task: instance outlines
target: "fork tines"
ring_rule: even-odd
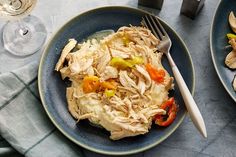
[[[141,24],[143,24],[146,28],[150,29],[155,36],[161,40],[162,40],[165,35],[167,37],[168,35],[159,21],[158,18],[157,19],[154,15],[150,15],[148,14],[146,15],[142,18],[143,20],[142,19]]]

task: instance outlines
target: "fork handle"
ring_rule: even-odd
[[[201,134],[202,134],[206,139],[207,135],[205,124],[201,114],[190,92],[182,76],[172,58],[170,54],[171,53],[168,53],[166,54],[170,64],[175,78],[178,85],[179,89],[184,101],[185,105],[194,124]]]

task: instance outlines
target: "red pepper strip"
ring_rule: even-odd
[[[148,63],[147,65],[146,63],[146,69],[150,76],[152,80],[153,80],[157,83],[163,83],[165,75],[165,70],[161,69],[157,69],[152,66],[152,65]]]
[[[166,110],[167,107],[171,108],[172,104],[173,106],[174,101],[174,97],[169,98],[165,103],[163,103],[160,107],[160,108]]]
[[[168,107],[169,109],[168,114],[167,112],[168,117],[165,121],[164,119],[164,116],[162,115],[157,115],[155,118],[155,123],[160,126],[168,126],[173,122],[176,117],[177,111],[177,106],[175,102],[173,97],[172,97],[168,100],[163,104],[162,104],[160,108],[166,110],[167,110]]]

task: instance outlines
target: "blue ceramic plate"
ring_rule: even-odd
[[[232,49],[228,49],[224,48],[228,45],[228,39],[226,38],[226,34],[228,33],[232,33],[232,32],[228,23],[228,18],[230,11],[233,11],[236,15],[236,1],[234,0],[221,0],[219,4],[214,16],[210,34],[210,42],[212,59],[217,73],[222,83],[226,90],[234,100],[235,102],[236,100],[236,93],[233,89],[232,85],[232,81],[236,73],[228,68],[226,67],[224,62],[227,55],[231,50]]]
[[[59,73],[55,72],[54,69],[56,63],[60,55],[62,49],[70,38],[74,38],[81,41],[93,33],[103,30],[111,29],[116,30],[122,26],[128,26],[129,24],[136,25],[140,25],[140,22],[143,16],[148,13],[137,9],[122,7],[105,7],[92,10],[79,15],[68,22],[53,36],[46,48],[41,60],[38,77],[39,81],[39,91],[43,105],[49,117],[56,126],[64,135],[77,144],[89,150],[100,153],[114,155],[120,155],[136,153],[146,150],[160,143],[173,133],[181,123],[186,114],[186,110],[178,88],[176,86],[176,90],[171,92],[171,95],[174,95],[179,105],[179,111],[176,119],[173,124],[165,128],[161,128],[154,125],[148,134],[126,138],[116,141],[109,140],[109,133],[103,129],[91,126],[87,121],[82,121],[78,125],[67,110],[66,93],[65,95],[66,85],[62,80]],[[164,26],[172,40],[173,44],[171,51],[172,55],[182,74],[191,92],[193,92],[194,86],[194,72],[193,67],[189,53],[183,42],[180,38],[168,25],[163,22],[161,22]],[[162,60],[164,65],[171,73],[166,57]]]

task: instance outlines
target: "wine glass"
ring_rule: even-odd
[[[39,18],[35,17],[36,16],[29,15],[32,10],[36,4],[37,0],[0,0],[0,18],[3,18],[10,21],[3,27],[3,44],[5,49],[11,53],[18,56],[26,56],[34,53],[38,51],[43,45],[45,41],[47,36],[47,32],[45,27]]]

